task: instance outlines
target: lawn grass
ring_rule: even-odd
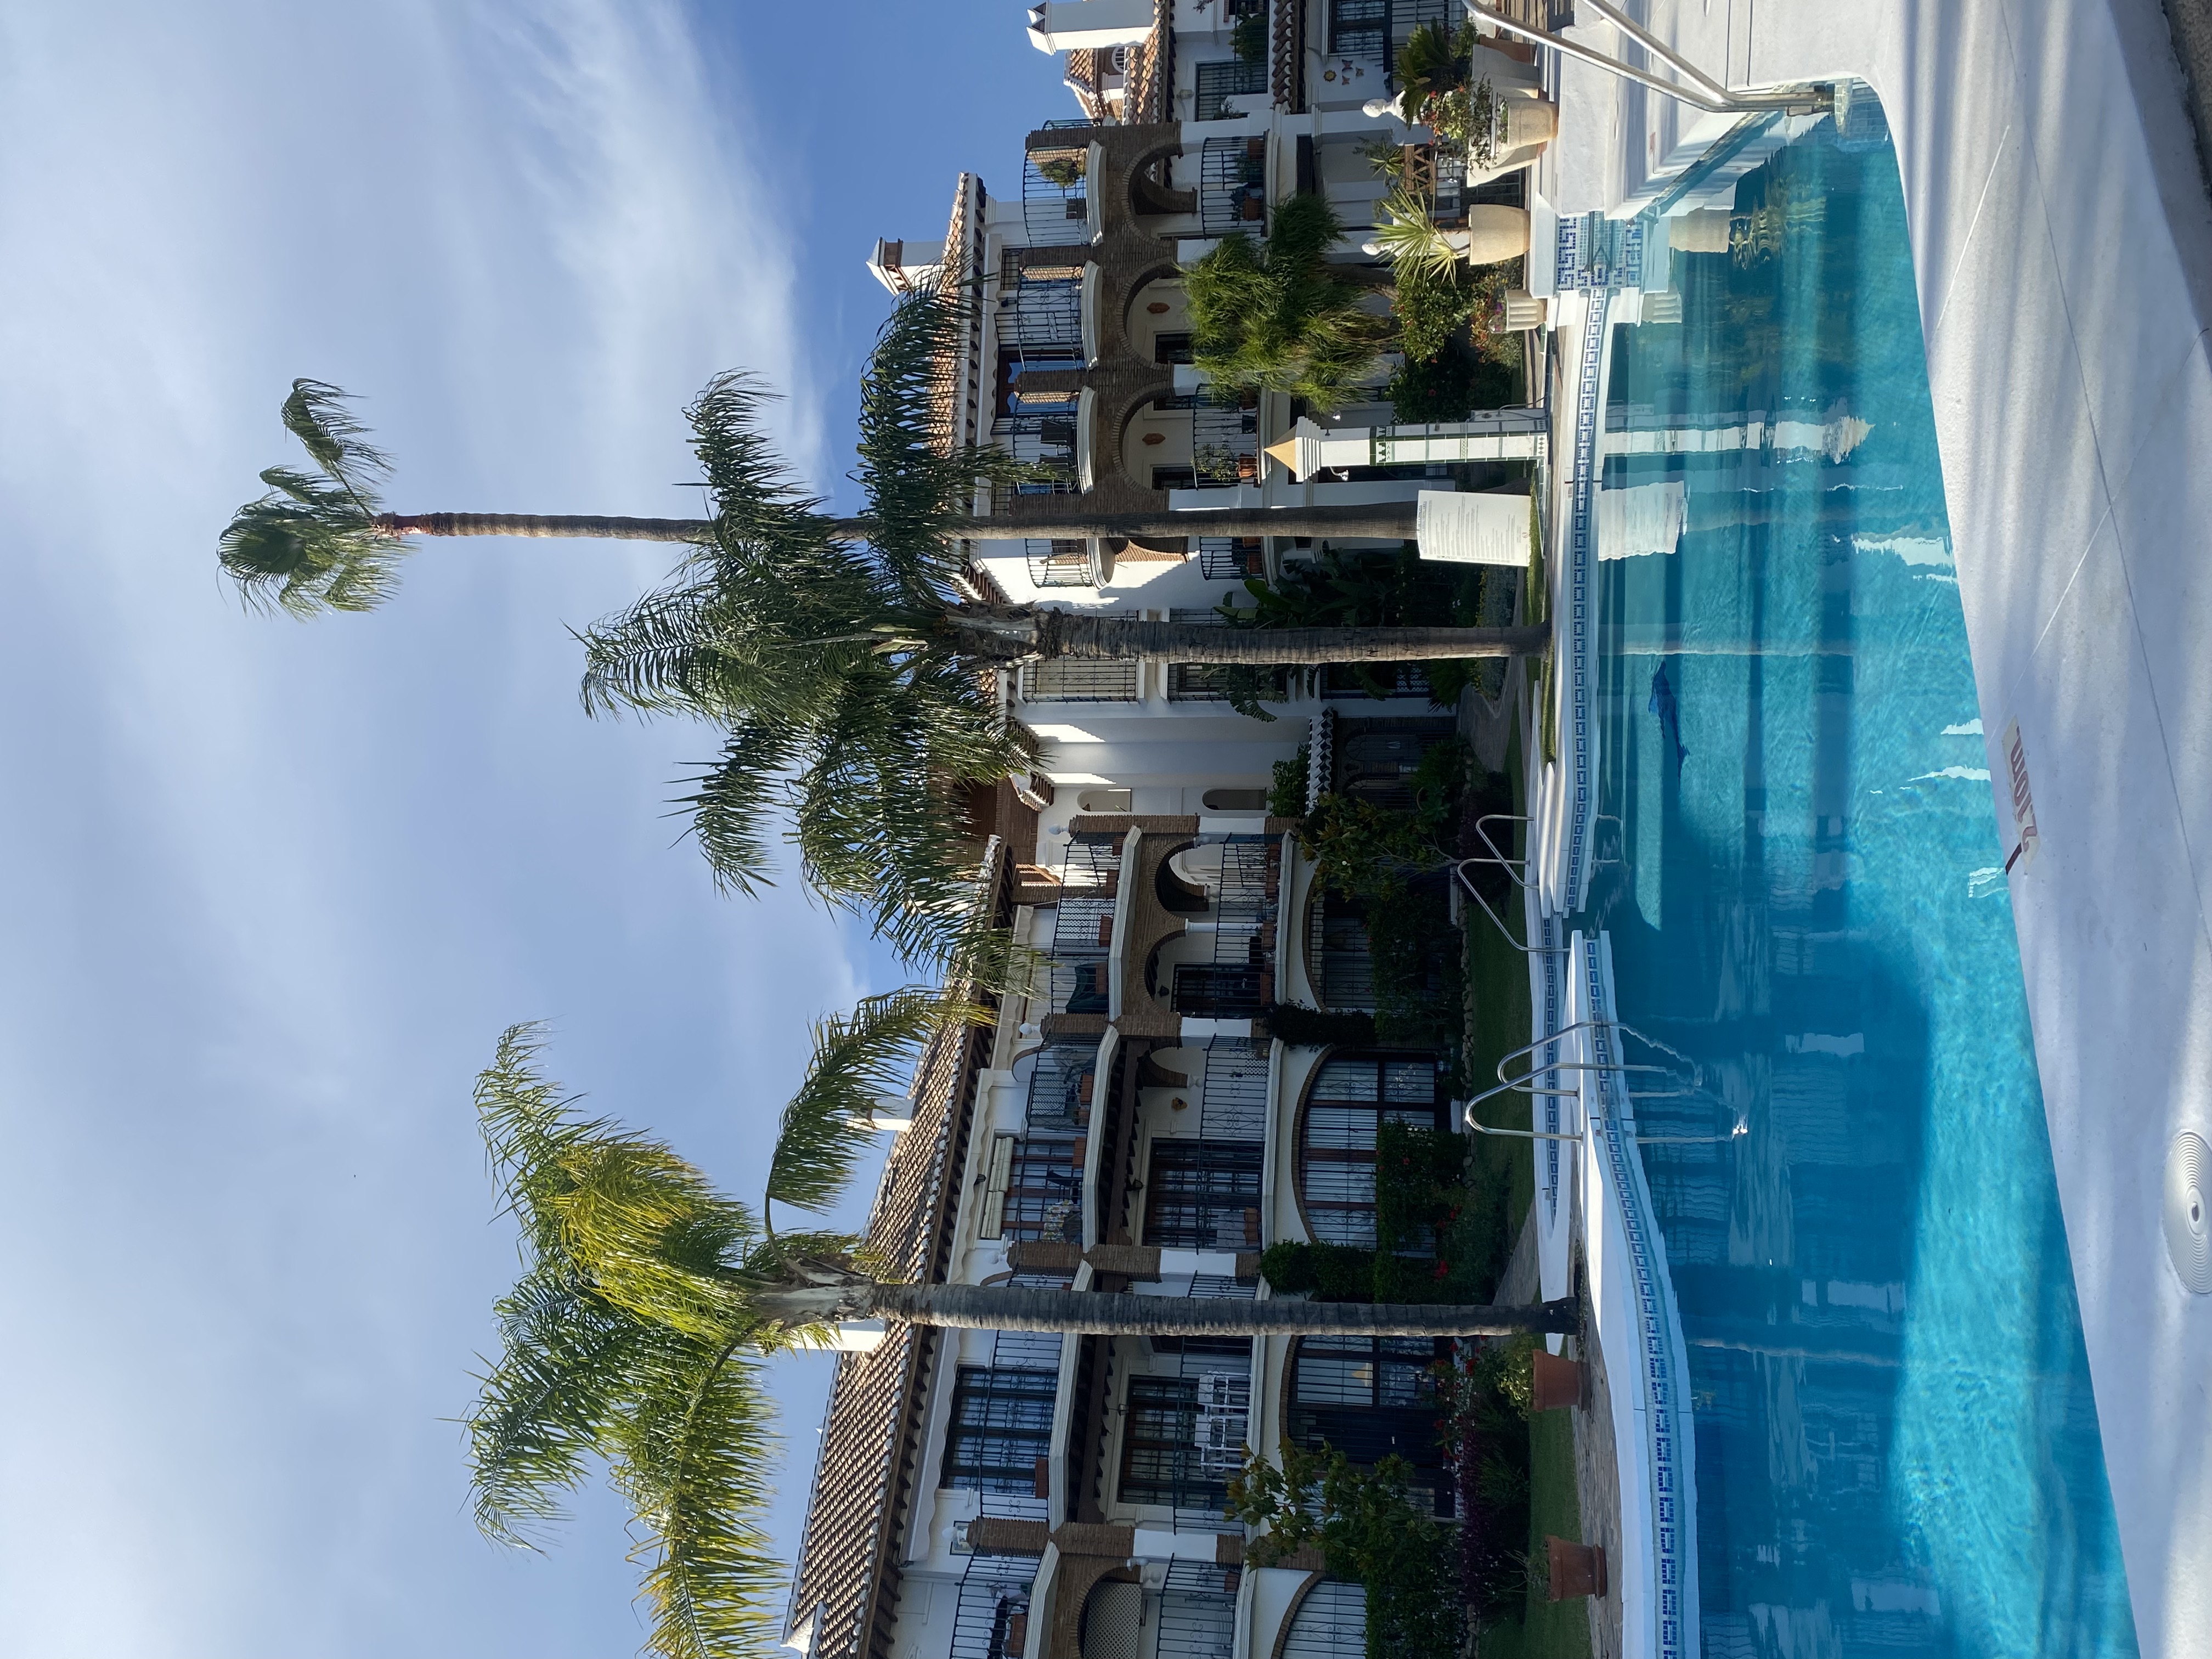
[[[1537,1413],[1530,1419],[1530,1528],[1528,1551],[1531,1563],[1541,1567],[1547,1536],[1582,1539],[1574,1460],[1571,1411],[1554,1410]],[[1532,1585],[1519,1619],[1504,1620],[1485,1632],[1479,1650],[1480,1659],[1585,1659],[1591,1653],[1586,1601],[1579,1598],[1553,1603],[1541,1588]]]
[[[1464,911],[1470,1013],[1466,1069],[1470,1095],[1493,1086],[1498,1059],[1530,1041],[1532,1012],[1527,961],[1471,900]],[[1470,1176],[1474,1181],[1505,1182],[1509,1189],[1506,1218],[1508,1245],[1518,1237],[1534,1194],[1534,1163],[1528,1140],[1472,1136]],[[1529,1127],[1528,1097],[1515,1092],[1494,1097],[1477,1109],[1480,1121],[1499,1127]],[[1515,811],[1525,811],[1526,792],[1518,729],[1509,740],[1505,770],[1513,781]],[[1517,891],[1499,908],[1509,927],[1520,922]],[[1518,830],[1514,852],[1522,850]]]

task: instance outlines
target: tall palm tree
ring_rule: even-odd
[[[536,1029],[510,1029],[476,1088],[478,1116],[507,1207],[520,1224],[523,1273],[496,1309],[502,1346],[468,1420],[477,1522],[494,1540],[534,1547],[596,1457],[637,1517],[653,1650],[673,1658],[765,1650],[777,1638],[769,1612],[787,1578],[769,1556],[764,1520],[771,1488],[770,1410],[760,1364],[775,1353],[822,1342],[839,1318],[873,1316],[939,1327],[1149,1334],[1490,1334],[1573,1328],[1571,1303],[1532,1308],[1405,1307],[1175,1297],[887,1282],[864,1239],[773,1230],[772,1206],[819,1210],[849,1182],[860,1151],[850,1125],[924,1041],[973,1017],[964,1006],[912,990],[864,1003],[853,1017],[817,1028],[815,1063],[784,1114],[759,1215],[723,1194],[665,1144],[585,1115],[538,1070]]]
[[[769,821],[787,812],[808,880],[834,900],[860,910],[909,958],[948,957],[976,939],[966,896],[975,871],[955,802],[964,787],[994,783],[1034,763],[1035,739],[1002,708],[990,671],[1032,658],[1264,664],[1419,660],[1540,653],[1549,640],[1544,629],[1319,628],[1248,631],[988,602],[968,583],[968,537],[1007,531],[969,511],[979,479],[1018,477],[1019,465],[995,447],[941,448],[930,434],[937,369],[956,343],[963,313],[933,295],[902,300],[884,328],[863,381],[857,473],[868,507],[859,519],[833,518],[789,476],[764,433],[765,390],[742,374],[718,376],[686,411],[714,517],[699,520],[546,520],[441,514],[405,520],[383,512],[375,490],[389,471],[335,386],[301,380],[283,405],[283,422],[305,445],[317,471],[270,468],[268,495],[240,509],[222,538],[222,561],[251,604],[299,614],[372,608],[391,594],[409,533],[639,535],[684,547],[667,584],[586,632],[587,708],[696,715],[727,732],[721,755],[683,803],[720,883],[747,893],[772,877]],[[1293,534],[1303,514],[1246,510],[1269,528]],[[1206,514],[1135,515],[1188,534]],[[1376,508],[1352,507],[1376,523],[1331,533],[1382,533]]]
[[[1278,391],[1325,412],[1347,400],[1375,369],[1393,331],[1389,318],[1362,309],[1363,272],[1328,263],[1325,256],[1343,234],[1343,223],[1323,197],[1310,193],[1294,197],[1276,208],[1273,224],[1261,243],[1240,232],[1230,234],[1183,273],[1196,363],[1217,389],[1228,392]]]
[[[743,372],[719,375],[686,412],[715,516],[698,519],[386,511],[379,492],[392,466],[350,411],[348,394],[325,381],[297,380],[280,410],[283,423],[304,446],[316,470],[276,465],[260,474],[268,492],[238,510],[220,538],[219,560],[250,606],[309,617],[327,611],[370,611],[391,598],[411,538],[490,536],[647,540],[686,546],[688,560],[763,534],[788,534],[803,520],[806,540],[866,544],[880,561],[910,576],[917,568],[957,574],[968,541],[1033,534],[1108,538],[1266,535],[1406,540],[1415,533],[1416,506],[1410,502],[1121,513],[1095,511],[1081,496],[1022,496],[1012,517],[977,517],[969,509],[979,480],[1018,478],[1022,470],[993,446],[940,450],[929,434],[935,368],[952,346],[962,313],[957,304],[926,292],[902,299],[884,327],[865,375],[858,478],[868,494],[865,513],[835,517],[796,488],[759,429],[758,413],[770,394]],[[1188,654],[1221,647],[1202,628],[1135,632],[1053,627],[1054,612],[966,604],[956,589],[936,592],[945,615],[931,618],[940,629],[993,640],[994,654],[1210,661],[1249,659]],[[1534,654],[1542,641],[1464,629],[1440,646],[1372,629],[1364,640],[1278,640],[1291,652],[1357,651],[1361,659]],[[1275,661],[1343,660],[1295,654]]]

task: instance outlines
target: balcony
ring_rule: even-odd
[[[1200,121],[1231,118],[1265,112],[1271,97],[1268,66],[1264,58],[1256,62],[1234,58],[1196,65],[1194,118]]]
[[[1372,1010],[1376,1006],[1371,948],[1364,919],[1348,901],[1326,894],[1316,884],[1310,902],[1305,943],[1305,967],[1316,998],[1322,1007],[1334,1011]]]
[[[1199,556],[1201,576],[1209,580],[1241,580],[1266,574],[1264,540],[1260,538],[1202,537],[1199,538]]]
[[[1257,409],[1225,408],[1203,404],[1192,411],[1192,465],[1196,487],[1223,487],[1258,481]]]
[[[1088,137],[1061,149],[1025,152],[1022,198],[1024,230],[1031,244],[1043,246],[1089,241],[1089,212],[1085,172],[1088,164]],[[1048,125],[1086,126],[1087,123],[1047,123]]]
[[[1025,1650],[1032,1587],[1036,1574],[1036,1561],[1018,1556],[976,1555],[969,1557],[955,1601],[950,1659],[1019,1659]]]
[[[1081,273],[1042,276],[1024,269],[1017,283],[1002,286],[994,316],[996,337],[1001,346],[1019,346],[1027,352],[1057,349],[1074,355],[1070,361],[1079,361],[1083,342],[1081,312]]]
[[[1012,496],[1074,493],[1078,488],[1078,417],[1073,408],[1062,413],[1025,413],[1004,415],[992,422],[993,441],[1025,466],[1027,475],[1011,484],[1001,483],[994,488],[995,505],[1003,508]]]
[[[1048,935],[1042,945],[1048,958],[1043,975],[1048,1010],[1052,1014],[1103,1016],[1108,1012],[1110,995],[1110,953],[1113,945],[1123,837],[1085,835],[1072,840],[1061,866],[1058,903],[1052,908]]]
[[[1087,542],[1079,539],[1025,538],[1024,544],[1025,562],[1030,584],[1037,588],[1090,587],[1097,586],[1097,572]]]
[[[1049,1043],[1017,1063],[1017,1075],[1028,1070],[1025,1127],[1033,1131],[1085,1132],[1090,1127],[1095,1095],[1098,1047],[1095,1041]]]
[[[1267,138],[1258,136],[1249,137],[1209,138],[1202,143],[1200,162],[1200,210],[1202,233],[1210,238],[1240,231],[1265,234],[1267,203]]]
[[[1023,663],[1019,669],[1018,694],[1023,702],[1060,702],[1065,703],[1134,702],[1137,698],[1139,665],[1134,661],[1122,662],[1054,659]]]

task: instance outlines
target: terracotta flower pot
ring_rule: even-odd
[[[1549,1601],[1554,1601],[1584,1596],[1605,1597],[1607,1589],[1606,1560],[1602,1547],[1550,1536],[1546,1539]]]
[[[1576,1361],[1552,1354],[1540,1348],[1534,1355],[1533,1409],[1542,1411],[1582,1404],[1583,1367]]]

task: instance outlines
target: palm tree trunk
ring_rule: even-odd
[[[957,528],[973,539],[1012,539],[1029,536],[1142,539],[1201,536],[1412,539],[1415,531],[1416,505],[1411,501],[1275,508],[1255,507],[1137,513],[1102,512],[1084,507],[1082,495],[1028,498],[1054,506],[1018,509],[1013,515],[974,519]],[[393,536],[574,538],[699,543],[712,539],[714,521],[704,519],[656,519],[616,516],[442,513],[378,515],[373,521],[377,531]],[[866,541],[878,527],[871,517],[831,518],[829,527],[840,537]]]
[[[375,529],[387,535],[425,535],[447,537],[500,536],[526,538],[580,538],[698,544],[713,539],[714,520],[654,519],[614,516],[436,513],[417,515],[380,514],[373,520]]]
[[[1146,621],[1048,610],[1035,613],[1035,647],[1040,657],[1121,661],[1149,658],[1170,662],[1282,665],[1417,661],[1540,655],[1548,648],[1552,630],[1543,624],[1518,627],[1352,627],[1289,629],[1251,628]]]
[[[1191,536],[1379,539],[1405,541],[1415,537],[1417,505],[1411,501],[1358,504],[1330,504],[1280,507],[1246,507],[1146,512],[1101,512],[1085,506],[1084,495],[1022,497],[1011,515],[972,520],[963,532],[975,538],[1029,537],[1152,540]],[[837,520],[840,533],[865,537],[866,520]]]
[[[872,1316],[943,1328],[1127,1335],[1261,1335],[1462,1336],[1574,1333],[1579,1325],[1577,1304],[1571,1297],[1526,1307],[1394,1304],[1153,1296],[967,1285],[876,1285],[869,1297]]]

